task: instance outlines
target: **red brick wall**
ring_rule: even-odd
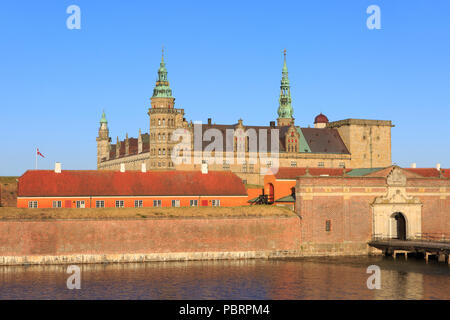
[[[302,241],[316,243],[336,243],[348,241],[356,242],[361,241],[368,241],[372,236],[372,226],[373,220],[371,204],[376,196],[368,194],[374,192],[382,194],[386,194],[387,188],[386,179],[382,177],[361,177],[357,178],[331,177],[322,177],[310,178],[300,177],[297,181],[296,190],[297,194],[296,205],[296,211],[301,217]],[[441,188],[446,188],[447,192],[450,188],[450,179],[423,179],[408,179],[407,186],[407,193],[415,192],[414,196],[419,198],[423,205],[422,210],[422,233],[429,233],[450,234],[450,198],[440,193]],[[326,220],[331,220],[331,231],[325,231]],[[351,191],[361,194],[351,196]]]
[[[187,219],[110,220],[70,220],[48,221],[0,221],[0,256],[57,255],[85,254],[156,253],[191,252],[267,251],[280,250],[297,250],[300,246],[300,226],[298,217],[282,218],[272,218]]]

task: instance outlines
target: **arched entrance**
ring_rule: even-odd
[[[391,232],[392,238],[398,239],[401,240],[406,240],[406,220],[404,215],[400,212],[396,212],[391,215]]]
[[[273,203],[274,201],[274,187],[272,183],[269,183],[268,188],[269,186],[269,190],[268,199],[269,203]]]

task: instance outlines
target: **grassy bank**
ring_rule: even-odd
[[[229,207],[205,207],[157,208],[153,207],[149,208],[104,208],[68,209],[64,208],[54,209],[36,209],[5,207],[0,207],[0,220],[23,219],[35,220],[58,219],[126,219],[153,218],[170,217],[172,218],[179,217],[256,217],[275,216],[286,217],[296,215],[290,210],[285,208],[274,206],[258,206]]]
[[[16,179],[20,178],[19,177],[13,176],[0,176],[0,184],[9,183],[16,183]]]

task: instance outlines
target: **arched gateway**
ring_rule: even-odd
[[[392,238],[404,240],[411,239],[421,233],[421,228],[422,204],[418,198],[408,196],[406,192],[406,183],[407,179],[405,175],[399,167],[394,167],[387,179],[387,193],[385,196],[377,197],[372,204],[373,216],[373,235],[377,237],[386,238]]]

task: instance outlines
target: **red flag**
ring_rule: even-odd
[[[41,157],[45,158],[45,157],[41,152],[40,154],[38,147],[37,150],[37,155],[41,156]]]

